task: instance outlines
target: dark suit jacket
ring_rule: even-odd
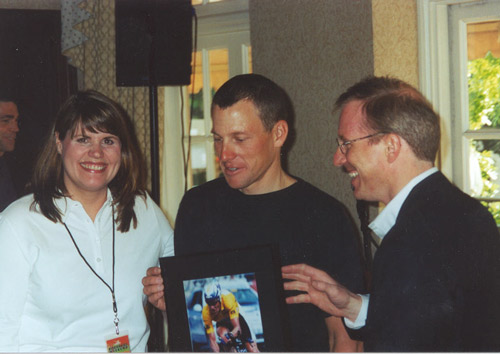
[[[5,160],[3,157],[0,157],[0,212],[4,210],[8,205],[16,199],[16,192],[14,187],[9,169]]]
[[[385,237],[375,256],[373,266],[373,281],[366,325],[361,331],[366,351],[500,351],[500,235],[491,214],[478,202],[455,187],[439,172],[426,178],[413,189],[402,206],[395,224]]]

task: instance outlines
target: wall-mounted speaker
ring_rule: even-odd
[[[192,45],[192,27],[193,9],[190,0],[116,0],[115,5],[116,39],[116,80],[117,86],[153,86],[186,85],[190,84]]]

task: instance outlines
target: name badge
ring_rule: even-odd
[[[126,331],[122,331],[121,335],[116,336],[116,335],[108,337],[106,341],[107,352],[112,353],[130,353],[131,351],[129,337]]]

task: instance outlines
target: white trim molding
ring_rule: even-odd
[[[438,163],[441,170],[449,179],[453,181],[453,162],[451,150],[452,122],[451,114],[452,110],[450,93],[451,89],[449,46],[450,37],[448,29],[449,24],[448,17],[449,7],[453,5],[478,2],[480,0],[417,0],[419,56],[419,74],[420,90],[430,101],[441,117],[441,127],[442,131],[440,155]]]

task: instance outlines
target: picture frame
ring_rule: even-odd
[[[202,316],[203,309],[206,305],[204,298],[204,287],[210,282],[218,282],[224,293],[231,292],[239,303],[240,315],[245,317],[260,351],[271,352],[281,352],[290,351],[291,344],[279,254],[277,245],[272,244],[246,248],[160,258],[160,262],[164,284],[165,301],[167,310],[169,351],[178,352],[196,352],[211,351],[209,345]],[[215,329],[216,323],[212,322]]]

